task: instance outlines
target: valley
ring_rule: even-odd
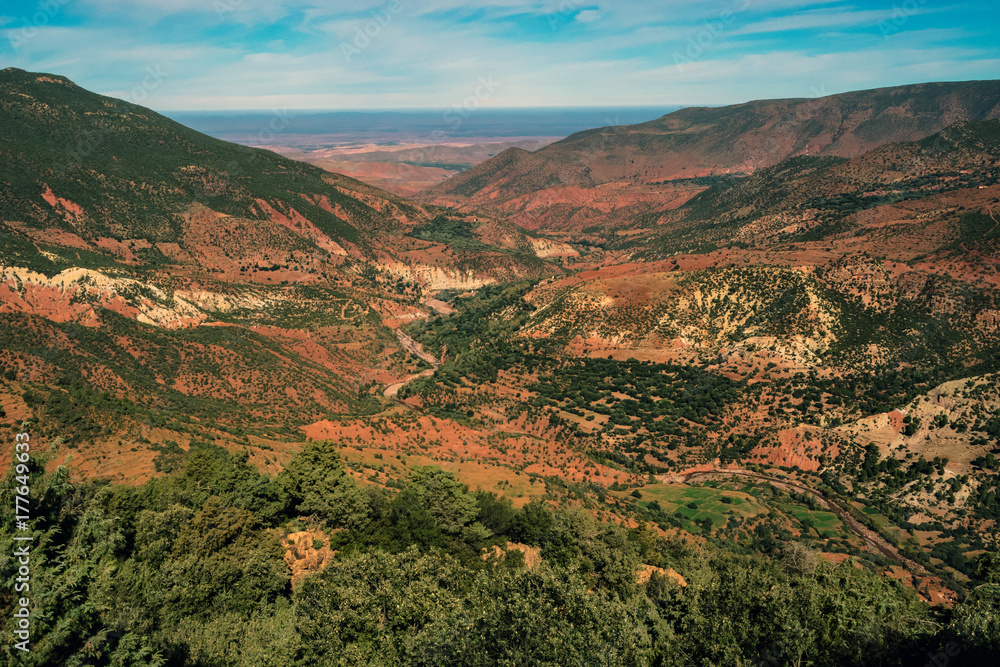
[[[505,578],[567,588],[566,613],[641,620],[621,631],[637,654],[675,644],[713,664],[723,649],[705,639],[728,607],[702,608],[693,591],[728,591],[751,616],[794,604],[817,625],[829,616],[798,595],[844,604],[850,588],[867,618],[886,603],[899,627],[873,642],[888,655],[897,642],[915,656],[958,635],[986,656],[993,646],[968,629],[967,616],[987,607],[981,587],[995,584],[1000,499],[1000,84],[994,81],[907,86],[804,100],[781,100],[675,111],[654,121],[553,137],[427,145],[321,147],[306,136],[265,151],[208,137],[141,106],[87,92],[68,79],[10,68],[0,74],[0,430],[31,433],[49,544],[103,512],[129,517],[123,529],[100,523],[115,563],[167,563],[195,582],[197,526],[220,547],[201,556],[232,572],[232,595],[248,599],[269,581],[254,642],[295,630],[287,655],[315,665],[335,654],[361,656],[395,637],[460,653],[468,648],[435,616],[379,640],[327,640],[322,627],[349,628],[347,589],[374,571],[390,580],[401,567],[442,596],[483,601],[514,589]],[[182,640],[166,615],[143,633],[181,664],[196,664],[193,645],[224,662],[208,636]],[[860,638],[837,627],[838,644],[801,640],[820,664],[836,664]],[[91,593],[111,600],[116,583],[93,579]],[[203,591],[194,583],[176,598],[193,608]],[[58,548],[86,563],[86,545],[66,542]],[[412,605],[411,580],[391,584]],[[684,634],[682,607],[701,630]],[[248,552],[257,574],[236,574]],[[15,442],[5,438],[0,453],[10,460]],[[457,601],[447,614],[474,614]]]

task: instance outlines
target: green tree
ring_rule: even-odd
[[[964,659],[969,660],[974,657],[983,659],[988,658],[995,660],[1000,654],[1000,584],[983,584],[972,591],[967,599],[954,608],[949,629],[964,649]]]
[[[363,492],[344,468],[336,445],[330,441],[320,441],[308,445],[294,457],[279,475],[279,480],[286,491],[296,511],[305,514],[314,514],[330,526],[356,528],[364,527],[369,521],[371,509],[368,495]]]
[[[964,660],[994,658],[1000,654],[1000,554],[992,551],[978,555],[974,561],[975,581],[980,582],[971,592],[966,600],[954,607],[949,631],[961,646]]]
[[[651,664],[653,640],[645,624],[648,610],[639,598],[626,602],[589,591],[587,580],[578,573],[543,566],[535,570],[487,570],[478,575],[464,603],[456,607],[455,617],[443,616],[423,633],[407,665],[503,665],[531,667],[574,665],[634,666]]]
[[[468,577],[456,560],[438,551],[424,554],[413,547],[396,555],[377,552],[359,555],[333,563],[319,574],[304,581],[295,594],[297,627],[303,641],[303,664],[317,664],[342,666],[420,664],[413,659],[415,647],[427,644],[422,636],[426,628],[433,623],[451,625],[453,610],[459,607],[459,593]]]
[[[433,466],[414,468],[407,488],[401,496],[406,502],[425,509],[443,533],[454,536],[461,536],[473,542],[479,541],[489,536],[489,531],[479,523],[474,523],[480,512],[479,504],[475,495],[468,493],[464,485],[455,479],[454,474]]]
[[[510,499],[506,497],[499,497],[494,493],[480,491],[475,494],[479,507],[478,521],[495,534],[507,535],[515,523],[516,513]]]

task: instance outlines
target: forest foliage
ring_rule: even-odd
[[[849,562],[833,567],[794,546],[770,556],[667,538],[646,524],[631,528],[596,521],[586,512],[533,502],[519,509],[492,493],[471,491],[439,467],[417,468],[400,491],[358,486],[342,464],[336,442],[309,444],[278,476],[266,476],[248,464],[246,455],[208,446],[191,452],[183,468],[139,487],[71,482],[66,468],[45,472],[43,460],[32,459],[32,652],[18,655],[9,641],[1,649],[6,664],[41,665],[747,665],[751,664],[890,665],[924,664],[927,654],[958,650],[970,664],[1000,652],[1000,563],[994,554],[979,558],[972,593],[952,610],[929,607],[899,582]],[[280,538],[303,527],[321,528],[332,536],[333,562],[293,586]],[[6,636],[11,637],[15,565],[11,513],[4,513],[0,567]],[[483,558],[484,551],[510,542],[539,548],[543,564],[529,570],[516,551],[506,559]],[[686,586],[659,574],[639,585],[636,573],[645,564],[682,573]]]

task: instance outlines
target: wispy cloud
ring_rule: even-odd
[[[793,15],[774,18],[746,25],[734,31],[733,35],[741,35],[806,30],[817,28],[846,27],[861,27],[874,26],[883,21],[892,20],[894,13],[893,7],[884,9],[855,11],[812,11],[797,13]],[[917,8],[911,15],[925,15],[933,10]]]
[[[171,76],[145,102],[158,109],[447,107],[468,95],[480,77],[494,76],[504,84],[486,103],[494,106],[723,103],[755,98],[809,95],[812,89],[835,91],[946,78],[995,78],[1000,49],[991,27],[1000,21],[1000,7],[992,0],[972,0],[960,6],[927,1],[863,3],[852,0],[714,0],[710,2],[623,0],[492,0],[471,4],[463,0],[359,0],[349,3],[314,0],[70,0],[46,4],[57,11],[33,23],[39,0],[6,0],[0,19],[0,64],[59,72],[94,90],[116,94],[130,90],[148,66],[159,66]],[[683,69],[675,65],[677,53],[687,54]]]

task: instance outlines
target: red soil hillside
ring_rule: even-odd
[[[538,206],[564,205],[597,208],[591,202],[604,202],[609,195],[598,186],[609,185],[625,203],[636,197],[631,187],[718,174],[752,173],[798,155],[856,157],[887,143],[921,140],[959,121],[979,121],[1000,118],[1000,81],[977,82],[923,84],[849,93],[814,99],[767,100],[720,108],[688,108],[643,124],[602,128],[578,133],[535,152],[511,149],[432,189],[422,198],[436,203],[471,206],[517,214],[522,224],[539,220]],[[576,194],[573,201],[566,201],[565,188],[576,188],[590,194]],[[663,207],[677,195],[661,198]]]

